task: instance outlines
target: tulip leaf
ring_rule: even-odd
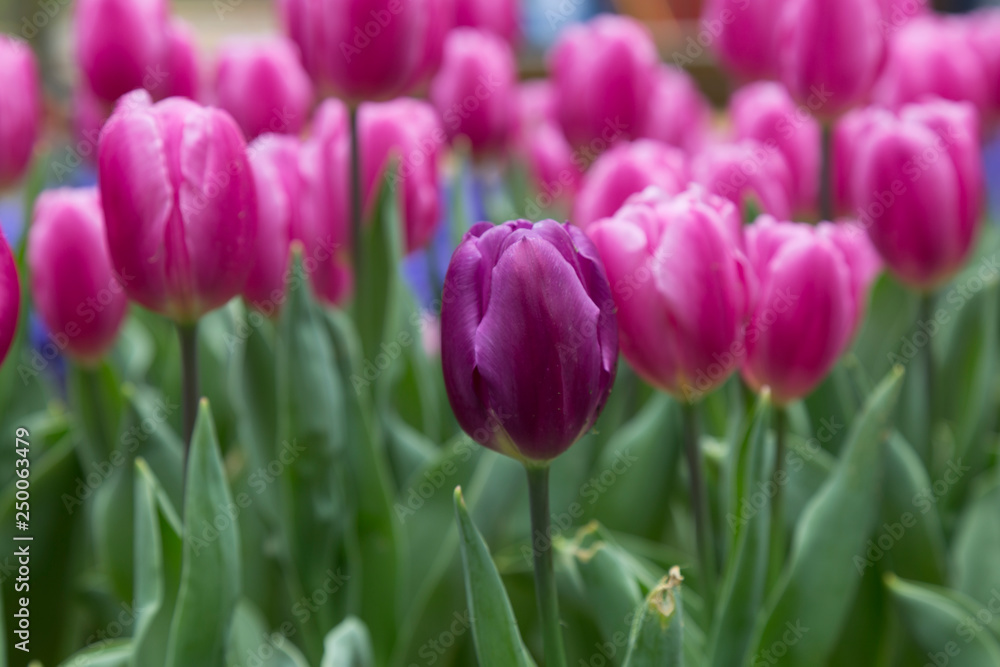
[[[952,555],[954,566],[954,588],[985,604],[995,595],[1000,583],[1000,477],[995,477],[992,482],[977,490],[963,514],[953,542]]]
[[[754,658],[779,647],[788,652],[781,664],[806,667],[824,663],[832,649],[866,567],[875,567],[864,559],[865,542],[878,517],[881,447],[888,434],[886,428],[899,391],[903,370],[896,368],[883,380],[868,399],[852,426],[836,470],[803,512],[793,540],[790,559],[769,600],[766,613],[758,623],[753,651]]]
[[[226,666],[231,667],[244,667],[250,665],[261,667],[308,667],[308,663],[289,638],[279,631],[268,632],[265,619],[259,610],[249,601],[244,598],[240,601],[235,610],[233,622],[228,641]]]
[[[764,597],[764,585],[767,579],[771,522],[772,497],[762,504],[755,501],[771,481],[774,457],[769,455],[767,444],[772,412],[769,393],[764,393],[759,400],[751,421],[735,455],[735,468],[732,480],[731,504],[725,522],[731,532],[730,554],[720,590],[718,608],[708,644],[711,652],[710,665],[741,667],[745,664],[754,624]],[[772,483],[781,484],[783,480],[774,479]]]
[[[904,625],[913,641],[917,643],[932,663],[952,667],[991,667],[1000,664],[1000,644],[990,630],[979,623],[967,604],[963,604],[956,600],[956,594],[934,586],[904,580],[892,574],[886,574],[885,582],[892,595]]]
[[[375,667],[376,663],[372,646],[372,641],[367,628],[362,621],[353,616],[349,616],[326,635],[324,642],[324,652],[320,667]]]
[[[80,651],[61,663],[60,667],[129,667],[132,655],[132,640],[109,640]]]
[[[682,579],[679,568],[675,567],[651,591],[636,611],[632,626],[627,653],[622,667],[667,667],[683,665],[683,607],[680,583]]]
[[[183,443],[180,437],[171,427],[170,420],[181,412],[181,406],[149,386],[137,386],[127,383],[122,387],[122,392],[129,406],[132,423],[121,436],[122,449],[132,451],[144,458],[173,506],[180,507],[182,500],[183,476]]]
[[[479,667],[497,667],[534,666],[534,662],[529,655],[518,630],[516,619],[502,581],[485,543],[472,521],[465,504],[460,487],[455,488],[454,500],[460,537],[467,598]]]
[[[187,469],[183,540],[183,562],[177,602],[171,625],[166,667],[188,667],[192,665],[222,665],[225,654],[225,644],[240,591],[241,571],[238,524],[227,509],[235,507],[226,478],[215,430],[207,400],[203,399],[200,404],[192,440]]]
[[[114,369],[103,360],[92,368],[70,363],[67,381],[71,402],[82,432],[80,445],[81,465],[87,473],[97,462],[106,460],[115,447],[123,410],[123,403],[120,392],[120,383]]]

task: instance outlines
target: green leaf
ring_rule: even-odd
[[[184,443],[170,425],[171,418],[181,413],[181,406],[149,386],[137,386],[127,383],[121,389],[130,409],[131,424],[122,435],[121,444],[124,449],[135,452],[144,458],[174,507],[181,507],[184,471],[183,466]]]
[[[268,632],[266,621],[263,616],[249,600],[242,598],[236,607],[228,642],[226,666],[231,667],[245,667],[249,665],[260,667],[308,667],[308,663],[292,642],[280,631]]]
[[[374,657],[371,638],[366,627],[363,622],[353,616],[349,616],[336,627],[328,633],[324,641],[324,653],[320,667],[374,667],[376,663]]]
[[[874,391],[853,424],[836,470],[802,515],[794,539],[789,562],[769,600],[767,613],[758,624],[752,655],[758,656],[778,645],[788,652],[780,664],[807,667],[823,664],[832,649],[865,569],[869,565],[864,556],[865,542],[878,516],[881,451],[881,444],[888,435],[886,427],[897,397],[902,376],[902,369],[895,369]]]
[[[534,665],[520,636],[511,605],[499,574],[482,537],[471,520],[461,493],[461,487],[456,487],[454,495],[455,508],[459,530],[464,568],[467,598],[479,667],[521,667]]]
[[[630,636],[628,650],[623,667],[669,667],[683,665],[683,608],[680,584],[682,580],[679,568],[674,567],[649,594],[637,610]]]
[[[976,494],[966,508],[955,535],[952,550],[954,569],[954,588],[985,604],[996,595],[996,586],[1000,586],[1000,477],[996,477]]]
[[[888,573],[884,581],[891,592],[903,622],[911,637],[927,654],[928,659],[934,664],[947,665],[951,667],[994,667],[1000,664],[1000,645],[990,631],[978,623],[966,606],[957,602],[952,595],[943,589],[929,585],[906,581]]]
[[[109,640],[95,646],[86,648],[80,651],[61,663],[61,667],[128,667],[132,654],[132,644],[130,640]]]
[[[105,461],[115,448],[122,416],[123,402],[120,391],[120,383],[113,368],[107,362],[101,361],[94,367],[85,367],[75,363],[69,363],[67,382],[71,402],[74,407],[75,417],[81,427],[81,466],[87,472],[96,463]]]
[[[168,667],[212,666],[222,664],[225,656],[225,645],[235,606],[240,594],[241,566],[239,547],[238,525],[231,515],[233,504],[208,403],[204,398],[200,404],[187,467],[183,541],[183,563],[177,603],[172,622],[166,663]]]

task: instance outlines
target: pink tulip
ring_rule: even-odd
[[[881,29],[886,36],[891,36],[913,19],[930,13],[930,0],[878,0],[882,16]]]
[[[669,65],[661,65],[658,69],[648,112],[641,135],[682,149],[689,154],[695,153],[705,145],[712,120],[712,112],[709,104],[691,76],[685,70]]]
[[[550,122],[542,122],[523,130],[515,150],[527,166],[529,174],[537,192],[534,209],[526,211],[530,218],[540,218],[543,209],[547,209],[555,205],[567,205],[577,193],[583,179],[583,173],[577,159],[558,125]]]
[[[989,106],[989,114],[992,119],[1000,112],[1000,50],[996,47],[1000,39],[1000,7],[989,7],[964,15],[965,27],[969,39],[980,61],[984,74],[988,90],[993,92],[988,98]]]
[[[36,202],[28,239],[27,261],[30,272],[33,302],[50,332],[65,341],[66,350],[83,361],[99,359],[113,344],[127,310],[125,289],[132,276],[125,271],[119,276],[112,265],[99,197],[96,187],[77,190],[66,189],[48,190],[41,194]]]
[[[431,83],[430,97],[442,120],[449,137],[464,136],[469,140],[474,156],[481,157],[502,153],[514,122],[515,106],[514,96],[517,84],[517,67],[513,51],[507,43],[493,34],[470,28],[456,28],[447,37],[442,67]]]
[[[455,26],[466,26],[491,32],[510,44],[515,44],[519,36],[519,29],[520,15],[518,4],[519,0],[455,0]]]
[[[179,19],[173,19],[167,31],[167,43],[165,61],[166,79],[161,87],[153,91],[154,99],[164,99],[168,97],[185,97],[196,101],[200,96],[200,77],[198,53],[192,28],[185,22]]]
[[[515,135],[519,134],[536,125],[548,123],[558,125],[555,92],[553,85],[548,79],[532,79],[520,83],[515,94],[515,119],[512,131]]]
[[[881,114],[889,114],[890,112],[871,107],[849,111],[837,120],[833,130],[832,141],[832,166],[831,170],[832,188],[836,212],[843,216],[857,216],[857,204],[853,198],[853,180],[854,156],[859,149],[869,126]]]
[[[693,159],[691,170],[692,180],[702,185],[711,193],[725,197],[744,210],[748,201],[753,201],[759,210],[777,216],[787,217],[791,216],[793,184],[791,172],[785,159],[776,143],[767,144],[752,139],[709,146]]]
[[[735,93],[730,102],[730,111],[737,139],[754,139],[767,146],[775,146],[784,158],[791,175],[791,202],[795,210],[810,212],[816,209],[820,176],[821,129],[818,123],[807,111],[796,104],[782,85],[774,82],[761,82],[746,86]]]
[[[822,237],[828,238],[842,253],[850,270],[853,299],[855,307],[852,320],[851,339],[860,326],[866,310],[871,286],[883,269],[883,264],[881,259],[862,226],[856,220],[844,220],[836,223],[822,222],[817,225],[817,233]]]
[[[34,145],[38,135],[42,109],[41,90],[37,64],[31,49],[24,43],[0,34],[0,92],[0,137],[0,191],[20,179],[32,158]]]
[[[742,374],[746,382],[756,390],[769,385],[775,404],[783,405],[808,395],[830,370],[846,348],[855,329],[863,306],[857,302],[862,293],[868,294],[863,279],[852,275],[852,265],[841,248],[831,237],[831,233],[803,223],[777,222],[769,216],[763,216],[748,228],[746,235],[747,253],[760,285],[759,298],[746,330],[745,353]]]
[[[775,77],[777,73],[777,58],[774,31],[783,0],[707,0],[700,25],[705,33],[714,37],[712,48],[725,67],[734,72],[741,80],[750,80]]]
[[[688,181],[687,163],[684,154],[678,149],[653,140],[645,139],[617,146],[599,157],[586,173],[575,206],[572,222],[584,228],[596,220],[614,215],[632,194],[641,192],[650,186],[655,186],[670,195],[682,192]]]
[[[455,0],[428,0],[430,4],[428,11],[430,20],[419,65],[411,76],[411,83],[405,87],[406,91],[424,86],[437,73],[444,56],[444,43],[448,34],[454,27]]]
[[[309,113],[313,98],[312,84],[300,63],[296,48],[290,41],[280,38],[258,39],[238,38],[227,42],[220,51],[215,82],[215,92],[218,105],[230,113],[242,129],[248,140],[265,133],[298,134],[304,125]]]
[[[814,115],[824,118],[834,118],[845,111],[866,101],[884,63],[886,50],[885,37],[881,29],[881,10],[872,0],[788,0],[783,2],[778,25],[777,38],[781,46],[779,65],[780,78],[796,100],[808,106]]]
[[[0,364],[2,364],[10,348],[16,333],[20,307],[20,286],[15,259],[13,253],[1,230],[0,232]]]
[[[951,278],[968,257],[982,206],[983,178],[979,144],[978,117],[972,104],[938,101],[904,107],[898,115],[875,112],[855,154],[852,188],[861,219],[872,241],[890,270],[903,282],[917,289],[932,289]]]
[[[598,152],[617,142],[639,136],[645,126],[655,82],[658,54],[651,36],[642,24],[628,17],[603,15],[583,24],[573,25],[565,29],[548,56],[548,66],[556,93],[557,116],[572,146],[579,148],[586,146]]]
[[[405,224],[405,246],[407,253],[427,244],[438,224],[439,212],[438,173],[441,145],[446,136],[435,109],[426,102],[409,98],[400,98],[389,102],[363,104],[359,111],[359,128],[361,151],[362,183],[368,210],[372,210],[391,159],[395,158],[397,163],[389,185],[399,198],[402,216]]]
[[[194,321],[201,315],[224,304],[242,290],[253,261],[257,219],[256,193],[247,158],[245,143],[237,125],[227,113],[180,98],[171,98],[154,105],[145,90],[124,97],[102,131],[99,148],[99,181],[111,255],[115,266],[135,277],[126,284],[128,296],[148,308],[186,324]]]
[[[736,214],[729,202],[706,202],[702,191],[672,198],[662,193],[646,192],[627,203],[612,217],[601,220],[586,228],[605,266],[618,314],[620,348],[631,365],[649,384],[690,402],[719,386],[737,368],[743,328],[752,298],[753,289],[744,255],[732,241],[729,219]]]

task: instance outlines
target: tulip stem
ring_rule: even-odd
[[[197,323],[192,324],[178,324],[177,329],[179,337],[181,354],[183,430],[184,450],[182,477],[186,485],[188,453],[190,449],[198,407],[199,395],[199,384],[197,362]]]
[[[772,501],[770,552],[770,565],[767,581],[767,590],[771,589],[775,583],[783,567],[787,545],[787,537],[785,533],[783,496],[782,491],[784,475],[784,461],[786,449],[787,413],[783,407],[777,407],[775,411],[774,429],[776,442],[773,481],[775,485],[775,491]]]
[[[934,424],[934,387],[935,377],[932,341],[928,340],[923,347],[926,386],[925,391],[927,427],[927,447],[928,465],[934,461],[932,449],[933,445],[932,432]],[[929,291],[921,294],[920,305],[920,320],[917,327],[920,328],[921,321],[926,325],[935,320],[934,309],[934,293]]]
[[[556,585],[554,573],[550,529],[549,488],[549,465],[542,467],[534,467],[526,466],[528,481],[532,530],[531,539],[534,562],[534,573],[537,604],[543,628],[545,663],[546,667],[566,667],[566,659],[561,632]]]
[[[714,613],[715,575],[715,561],[713,541],[709,523],[707,493],[702,469],[696,409],[692,403],[683,403],[683,421],[685,456],[688,465],[690,494],[695,527],[696,544],[703,582],[703,596],[706,613],[705,618],[712,618]]]
[[[356,277],[361,276],[362,250],[362,206],[360,152],[360,147],[358,120],[358,105],[352,103],[349,110],[351,153],[351,180],[350,184],[351,190],[351,229],[353,269]]]
[[[821,123],[821,167],[820,171],[819,206],[820,220],[825,221],[833,221],[835,215],[832,190],[832,122],[827,121]]]

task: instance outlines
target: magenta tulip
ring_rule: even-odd
[[[487,157],[501,153],[506,146],[514,122],[517,79],[517,67],[514,54],[509,44],[493,34],[470,28],[457,28],[448,35],[441,68],[431,83],[430,97],[442,120],[449,137],[463,136],[468,140],[475,157]]]
[[[520,83],[515,94],[515,119],[512,131],[515,135],[525,131],[531,127],[545,123],[550,123],[558,125],[555,91],[551,82],[547,79],[531,79]]]
[[[706,144],[710,129],[712,112],[709,104],[692,77],[685,70],[669,65],[661,65],[658,69],[648,112],[641,135],[682,149],[689,154],[695,153]]]
[[[428,12],[429,24],[419,65],[411,76],[411,82],[403,88],[407,90],[424,87],[437,72],[444,57],[444,43],[449,32],[455,27],[454,18],[456,0],[428,0],[429,4]]]
[[[359,128],[361,151],[362,182],[369,212],[373,208],[382,181],[393,158],[397,159],[396,170],[390,187],[399,198],[404,222],[405,248],[407,252],[420,248],[427,244],[437,226],[439,217],[439,157],[442,143],[446,138],[437,113],[428,102],[407,98],[400,98],[389,102],[363,104],[359,112]]]
[[[858,216],[857,204],[853,198],[853,182],[854,156],[859,149],[870,124],[881,114],[891,114],[887,111],[870,107],[850,111],[839,118],[833,128],[831,166],[832,190],[836,211],[840,216]]]
[[[161,87],[153,91],[154,99],[164,99],[168,97],[185,97],[196,101],[201,95],[200,67],[197,48],[192,28],[185,22],[175,17],[168,28],[165,61],[166,79]]]
[[[751,138],[734,143],[717,144],[708,147],[693,159],[691,169],[692,180],[704,186],[711,193],[728,198],[743,211],[748,203],[752,201],[759,211],[785,217],[791,215],[793,184],[791,172],[783,155],[775,143],[765,144]]]
[[[547,220],[533,224],[524,220],[497,225],[479,222],[467,233],[452,258],[444,283],[441,317],[442,359],[446,391],[461,428],[479,443],[525,463],[544,463],[560,455],[593,426],[609,395],[615,376],[618,350],[617,327],[610,287],[595,248],[582,232],[571,226]]]
[[[20,307],[20,285],[15,257],[1,230],[0,233],[0,364],[2,364],[10,348],[16,333]]]
[[[698,190],[673,198],[651,189],[629,201],[614,216],[596,222],[586,229],[604,261],[617,309],[622,352],[633,368],[651,385],[689,402],[714,389],[736,370],[739,361],[736,356],[753,291],[745,258],[733,240],[731,223],[736,214],[733,205]]]
[[[96,187],[77,190],[61,189],[44,191],[36,201],[33,220],[28,237],[27,261],[30,272],[33,302],[50,333],[65,343],[65,350],[82,361],[93,361],[101,357],[113,344],[127,310],[126,288],[132,277],[126,270],[120,276],[112,265],[100,200]]]
[[[701,24],[703,34],[713,37],[712,48],[725,67],[744,80],[772,78],[777,74],[777,53],[775,37],[775,27],[781,7],[782,0],[708,0],[704,8]]]
[[[797,105],[782,85],[774,82],[761,82],[746,86],[735,93],[730,102],[730,111],[737,139],[754,139],[769,147],[774,145],[783,157],[790,171],[791,181],[791,202],[795,211],[810,212],[816,210],[820,175],[821,130],[817,121],[808,112]]]
[[[612,216],[632,194],[638,193],[650,186],[656,186],[668,194],[676,194],[684,189],[688,181],[687,163],[683,152],[678,149],[653,140],[640,140],[617,146],[600,157],[586,173],[575,206],[572,221],[583,228],[601,218]]]
[[[455,0],[455,26],[466,26],[491,32],[512,45],[518,40],[520,16],[518,4],[519,0]]]
[[[572,25],[564,30],[548,56],[548,67],[556,93],[557,115],[567,137],[574,148],[589,147],[596,153],[615,143],[640,136],[645,126],[656,77],[658,54],[651,36],[644,25],[628,17],[601,15],[585,24]]]
[[[938,101],[904,107],[897,115],[875,112],[854,156],[852,190],[861,221],[889,269],[903,282],[917,289],[932,289],[951,278],[964,262],[970,251],[982,204],[983,178],[979,144],[978,117],[972,104]]]
[[[0,191],[19,180],[30,163],[38,134],[41,115],[41,89],[37,64],[31,49],[24,43],[0,34],[0,92],[0,137]]]
[[[843,255],[850,271],[853,300],[855,307],[850,336],[852,337],[862,322],[867,305],[871,285],[884,268],[881,258],[871,242],[863,227],[854,220],[843,220],[836,223],[822,222],[817,225],[817,233],[821,236],[830,239]]]
[[[253,261],[257,219],[256,193],[247,158],[245,143],[237,125],[227,113],[180,98],[171,98],[154,105],[146,91],[137,91],[125,97],[102,131],[99,148],[99,183],[113,265],[133,277],[125,286],[130,298],[181,323],[190,323],[206,312],[222,305],[241,292]]]
[[[996,47],[1000,39],[1000,7],[987,7],[964,16],[966,33],[980,61],[988,89],[992,94],[988,97],[989,109],[989,118],[994,120],[1000,111],[1000,50]]]
[[[759,296],[745,336],[745,356],[742,372],[745,381],[756,390],[768,385],[776,405],[783,405],[807,395],[827,374],[846,348],[857,325],[857,318],[863,307],[858,302],[863,278],[852,276],[851,264],[839,245],[831,239],[830,234],[805,223],[777,222],[769,216],[761,216],[746,232],[747,254],[759,282]]]
[[[312,84],[301,65],[295,45],[282,38],[257,39],[239,38],[227,42],[220,50],[215,81],[216,104],[231,114],[249,140],[266,133],[298,134],[306,122],[313,99]]]
[[[782,5],[777,33],[780,49],[779,70],[781,79],[796,100],[807,105],[815,116],[830,119],[866,101],[884,63],[886,51],[885,37],[881,27],[881,12],[878,4],[869,0],[786,0]]]
[[[531,217],[538,217],[542,211],[555,205],[567,206],[580,188],[583,176],[580,166],[571,148],[561,130],[556,124],[550,122],[537,124],[523,131],[514,150],[528,168],[528,172],[537,192],[533,207],[530,203],[526,213]]]

